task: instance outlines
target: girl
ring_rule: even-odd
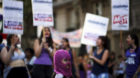
[[[30,72],[32,70],[34,63],[34,62],[36,59],[36,57],[34,55],[34,50],[31,48],[27,48],[25,51],[26,58],[24,59],[26,64],[27,64],[27,66]]]
[[[87,55],[86,45],[81,45],[79,53],[78,61],[79,63],[78,62],[79,66],[78,64],[79,70],[80,78],[86,78],[86,69],[87,71],[86,66],[87,59],[85,58]]]
[[[108,46],[109,42],[108,38],[103,36],[99,36],[99,38],[98,38],[96,43],[97,47],[97,48],[94,52],[94,54],[93,52],[91,56],[90,54],[90,58],[94,61],[94,64],[92,70],[91,78],[109,78],[108,69],[108,64],[109,50],[109,44]]]
[[[5,63],[7,67],[5,69],[4,74],[4,78],[28,78],[28,74],[26,69],[25,64],[23,60],[24,60],[25,56],[24,52],[19,48],[17,46],[18,42],[19,44],[19,39],[17,35],[13,34],[9,35],[8,34],[7,41],[7,48],[3,48],[2,53],[2,57],[3,55],[2,59],[4,63]],[[9,52],[6,51],[8,50]]]
[[[72,77],[71,66],[71,58],[68,52],[66,51],[68,50],[60,50],[56,51],[56,52],[54,56],[54,73],[52,77],[53,78],[74,78]]]
[[[71,57],[72,71],[72,75],[73,73],[74,78],[78,78],[77,77],[79,78],[78,66],[76,62],[77,62],[76,53],[72,50],[70,46],[69,41],[67,38],[63,38],[62,40],[62,44],[60,48],[66,50],[67,50]]]
[[[52,65],[52,61],[53,53],[55,50],[53,47],[53,41],[51,36],[51,32],[49,28],[47,27],[45,27],[42,32],[41,35],[40,39],[36,39],[34,43],[34,49],[36,58],[37,57],[34,64],[35,64],[32,72],[33,78],[51,78],[52,72],[53,70]]]
[[[114,76],[114,68],[116,63],[115,60],[115,53],[113,51],[111,54],[110,52],[109,62],[108,66],[110,78],[113,78]]]
[[[138,35],[133,34],[129,34],[126,40],[129,46],[130,47],[126,50],[126,54],[125,55],[127,60],[126,61],[127,65],[126,66],[126,78],[133,78],[133,77],[137,71],[138,68],[140,64],[140,51],[139,44],[139,40],[137,36]]]

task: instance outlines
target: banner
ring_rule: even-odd
[[[72,32],[68,32],[66,33],[57,31],[53,29],[51,30],[52,34],[52,37],[55,43],[59,44],[60,45],[63,37],[68,38],[70,42],[70,46],[75,48],[79,48],[81,44],[80,40],[81,42],[82,29],[78,29],[78,30]]]
[[[112,30],[129,30],[129,0],[112,0]]]
[[[53,7],[52,0],[32,0],[32,4],[33,16],[33,25],[36,26],[54,26],[53,17]]]
[[[84,44],[92,46],[95,46],[96,45],[96,41],[99,35],[100,36],[105,36],[107,32],[108,25],[109,19],[104,17],[98,16],[93,14],[87,13],[86,16],[84,26],[82,37],[81,43]]]
[[[21,1],[15,1],[3,0],[3,33],[12,34],[23,34],[23,2]]]

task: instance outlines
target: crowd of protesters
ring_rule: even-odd
[[[34,42],[34,46],[32,48],[28,48],[23,51],[23,49],[17,46],[20,45],[20,40],[18,36],[14,34],[11,34],[7,36],[7,44],[2,43],[3,39],[1,35],[0,36],[0,77],[3,78],[136,78],[134,77],[140,78],[140,55],[139,40],[137,35],[133,34],[129,34],[127,38],[126,39],[127,42],[129,47],[125,50],[125,54],[116,56],[116,53],[110,51],[110,41],[108,37],[104,36],[99,36],[96,42],[97,47],[92,48],[88,53],[87,46],[82,44],[78,54],[74,48],[73,50],[70,46],[69,39],[65,38],[62,38],[61,44],[58,48],[57,46],[58,45],[54,43],[52,38],[51,31],[48,27],[44,27],[42,30],[40,38],[36,38]]]

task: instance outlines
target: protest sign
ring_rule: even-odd
[[[82,37],[81,43],[84,44],[94,46],[96,45],[96,41],[99,35],[100,36],[105,36],[107,32],[108,25],[109,19],[105,17],[99,16],[93,14],[87,13],[86,16],[84,26]]]
[[[129,0],[112,0],[112,30],[129,30]]]
[[[3,0],[3,33],[10,34],[23,34],[23,2],[21,1],[15,1]]]
[[[52,0],[32,0],[32,4],[33,16],[33,25],[36,26],[45,26],[49,27],[54,25],[53,18],[53,7]]]

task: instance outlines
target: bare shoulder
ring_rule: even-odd
[[[3,57],[7,52],[7,50],[5,46],[4,49],[3,47],[0,53],[0,57]]]
[[[109,50],[107,48],[104,53],[105,54],[109,54]]]
[[[2,52],[3,52],[7,51],[6,47],[3,47],[1,51]]]

